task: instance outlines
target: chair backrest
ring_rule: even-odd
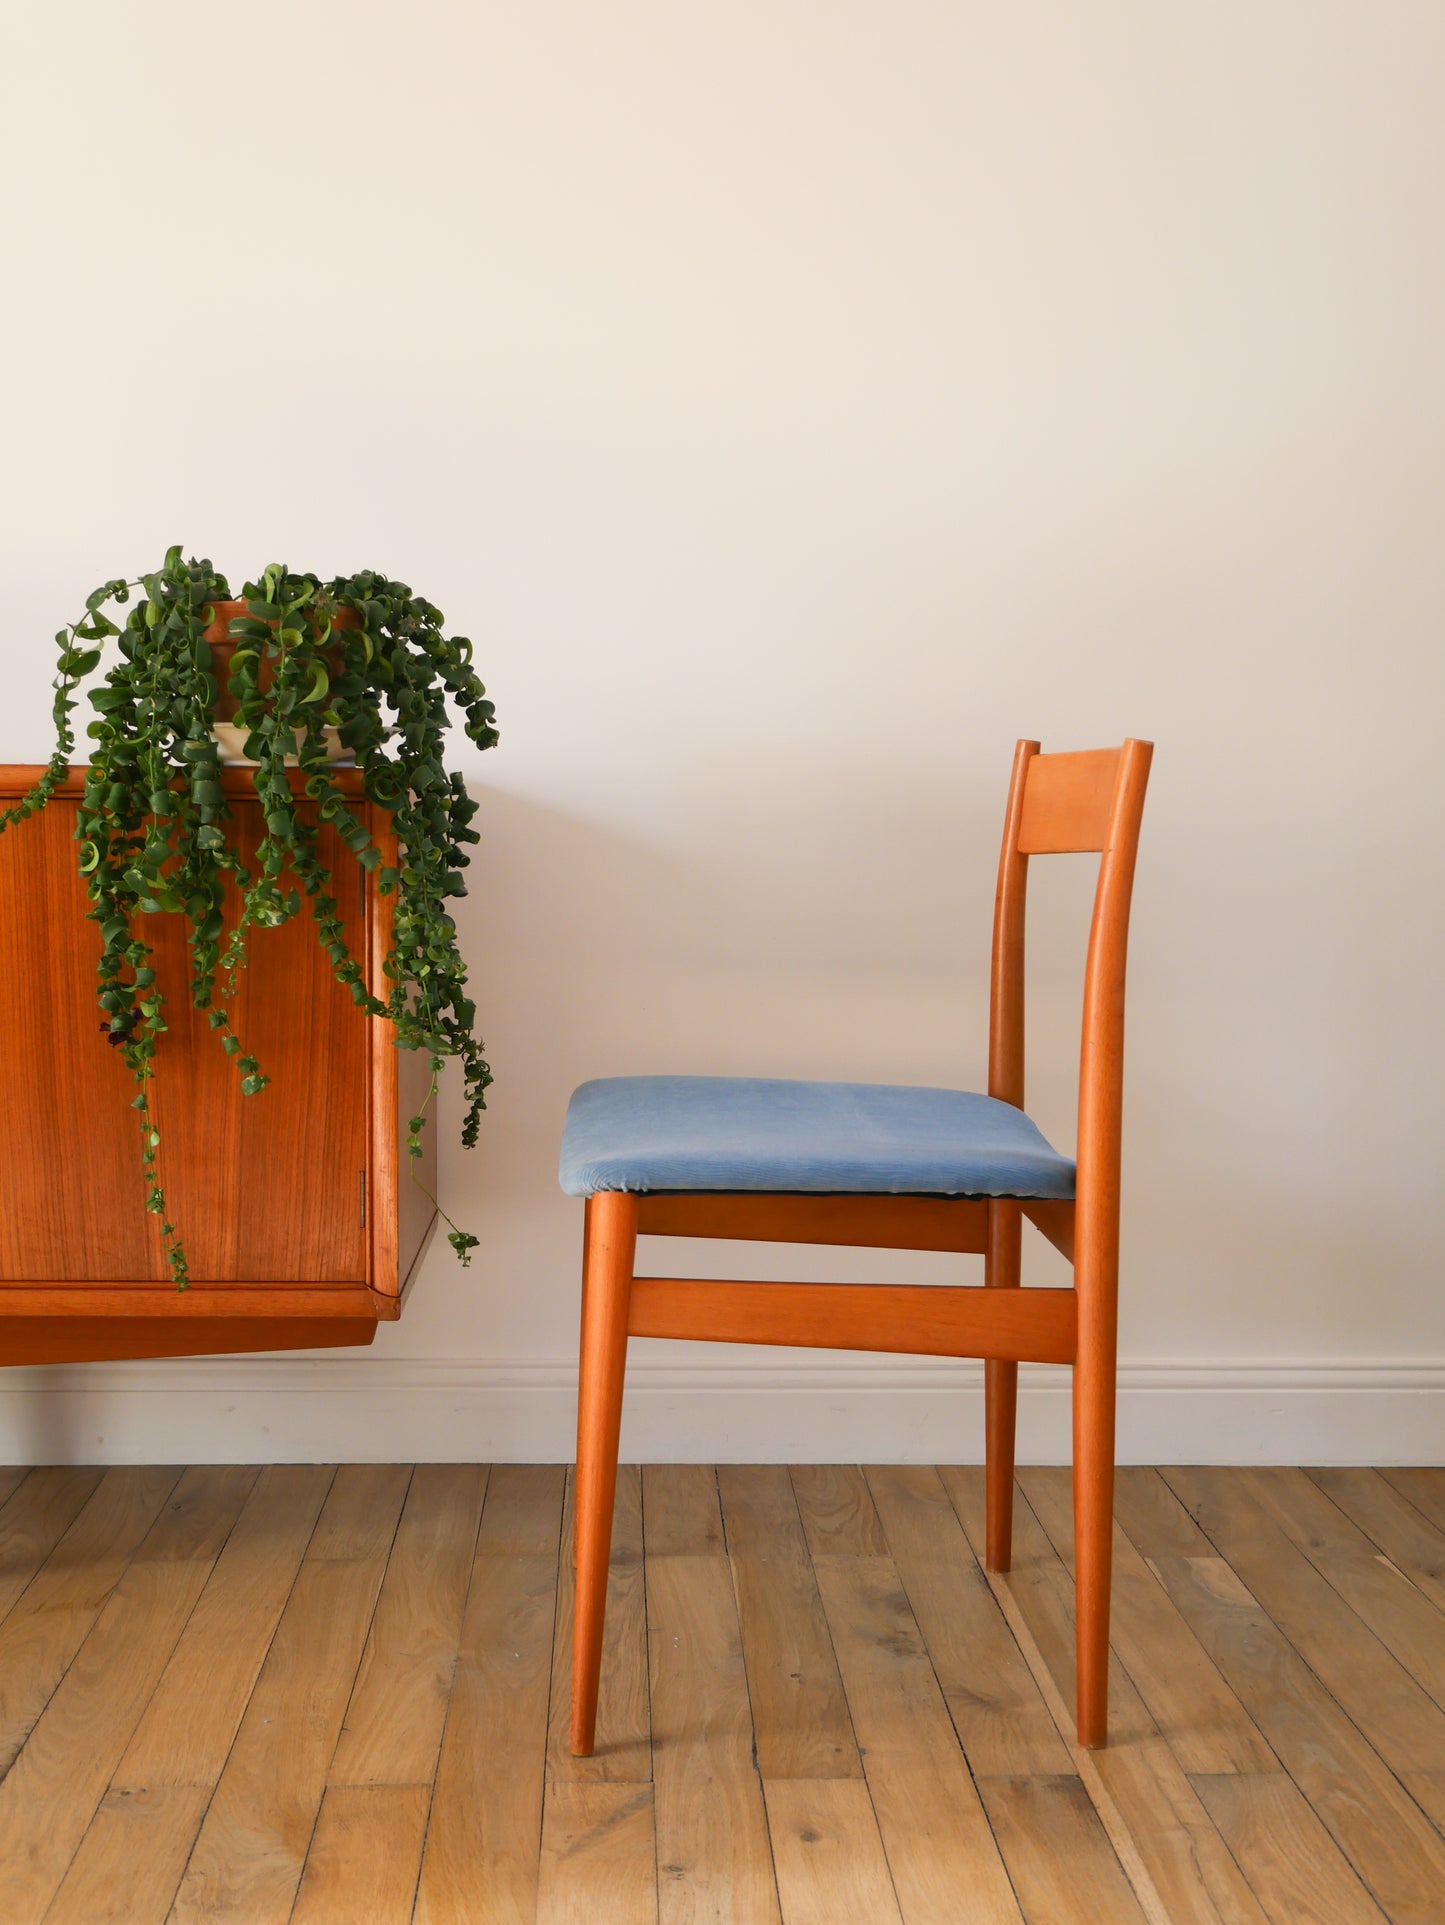
[[[1065,852],[1099,852],[1100,862],[1085,972],[1078,1120],[1078,1201],[1107,1235],[1110,1224],[1097,1222],[1097,1212],[1116,1210],[1122,1092],[1124,994],[1129,913],[1142,812],[1153,744],[1130,738],[1120,748],[1043,755],[1035,740],[1017,743],[1009,792],[996,896],[991,980],[989,1094],[1021,1107],[1024,1103],[1024,935],[1028,857]]]

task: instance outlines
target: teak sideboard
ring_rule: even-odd
[[[229,1007],[234,1029],[272,1083],[251,1097],[190,996],[182,919],[165,913],[144,917],[169,1026],[158,1049],[152,1095],[168,1209],[188,1249],[192,1288],[179,1294],[167,1277],[156,1218],[145,1211],[133,1083],[120,1051],[110,1048],[95,993],[100,941],[78,870],[74,828],[84,771],[76,768],[48,807],[0,835],[0,1365],[370,1343],[379,1320],[395,1319],[435,1223],[435,1118],[428,1121],[417,1185],[405,1166],[405,1126],[428,1087],[425,1056],[395,1048],[391,1023],[365,1016],[333,975],[308,909],[282,927],[251,932],[248,963]],[[391,905],[325,824],[319,850],[333,871],[350,947],[381,994]],[[246,769],[226,769],[222,783],[242,852],[259,840],[260,809]],[[354,768],[332,771],[390,863],[395,857],[388,813],[367,803]],[[0,766],[0,807],[30,791],[42,769]]]

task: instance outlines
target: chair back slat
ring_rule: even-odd
[[[1101,859],[1091,924],[1083,1009],[1078,1149],[1080,1208],[1092,1213],[1095,1200],[1116,1189],[1122,1072],[1124,989],[1129,911],[1144,796],[1153,745],[1132,739],[1117,749],[1042,754],[1036,741],[1022,740],[1016,748],[1001,850],[994,920],[990,1020],[989,1095],[1025,1107],[1025,920],[1029,855],[1097,851]]]
[[[1021,854],[1101,852],[1107,843],[1121,750],[1107,749],[1034,755],[1027,768],[1017,846]]]

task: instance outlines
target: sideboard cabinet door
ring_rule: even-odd
[[[253,930],[231,1017],[243,1047],[272,1079],[267,1090],[244,1097],[235,1065],[189,997],[187,953],[180,918],[157,913],[139,922],[154,948],[168,1031],[158,1049],[152,1101],[161,1141],[161,1172],[171,1215],[183,1234],[194,1284],[366,1284],[369,1262],[366,1211],[372,1027],[334,978],[307,907],[278,929]],[[156,1218],[144,1210],[135,1088],[119,1051],[109,1046],[95,996],[99,939],[76,868],[74,800],[62,798],[0,839],[0,1282],[155,1283],[167,1280]],[[333,832],[322,828],[321,854],[333,866],[350,946],[365,965],[369,935],[363,878]],[[254,849],[261,825],[258,803],[234,798],[233,830],[244,854]]]

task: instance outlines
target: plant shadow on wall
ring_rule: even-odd
[[[145,921],[161,913],[184,921],[192,1000],[233,1062],[246,1097],[261,1095],[270,1079],[232,1027],[229,1013],[251,941],[308,910],[334,973],[364,1014],[394,1024],[397,1047],[427,1052],[431,1089],[407,1127],[411,1169],[445,1061],[460,1061],[465,1107],[463,1142],[475,1143],[489,1075],[449,903],[462,895],[476,805],[443,760],[450,703],[479,749],[495,745],[494,708],[473,668],[470,640],[445,634],[443,614],[404,584],[370,571],[325,582],[272,564],[233,601],[226,578],[173,547],[155,573],[106,582],[88,598],[85,617],[56,633],[55,749],[37,787],[0,818],[2,831],[42,809],[64,784],[75,750],[79,685],[114,657],[91,694],[90,753],[76,822],[77,860],[100,937],[98,996],[105,1042],[122,1053],[133,1076],[146,1209],[156,1217],[171,1278],[184,1289],[189,1273],[182,1231],[166,1211],[161,1142],[149,1096],[167,1023]],[[348,949],[334,875],[320,856],[319,825],[327,824],[393,907],[383,983],[368,984],[362,961]],[[263,827],[258,846],[243,859],[221,779],[224,758],[249,765]],[[378,841],[337,772],[354,761],[362,795],[389,825]],[[443,1215],[463,1263],[478,1240]],[[122,627],[106,611],[129,603]]]

